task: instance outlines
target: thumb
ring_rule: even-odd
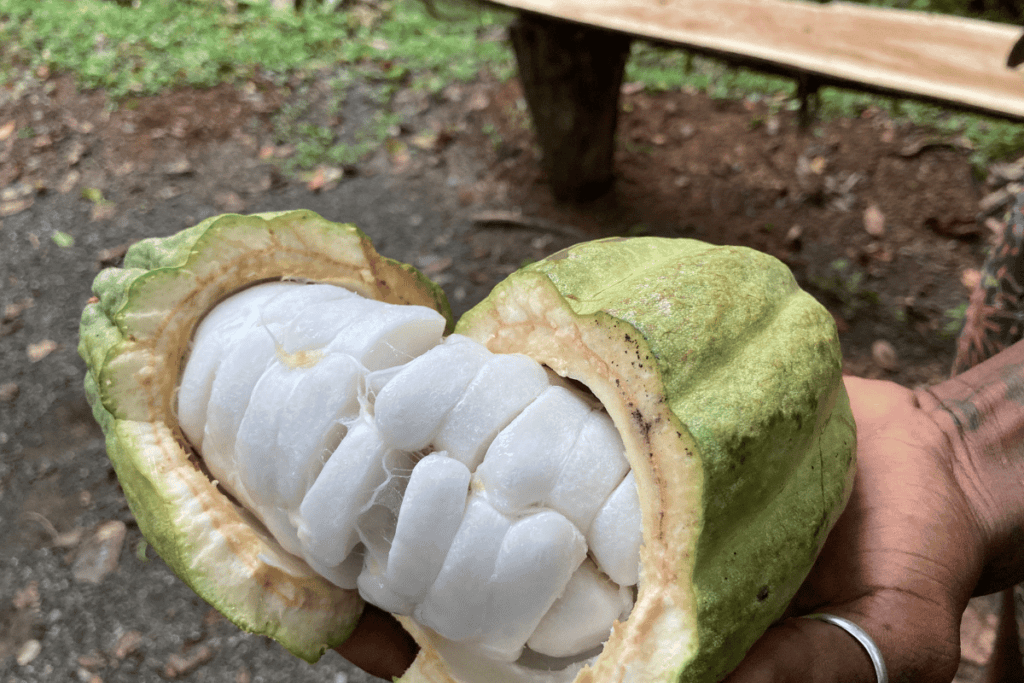
[[[402,675],[415,659],[418,651],[418,645],[393,616],[368,603],[355,629],[344,642],[334,649],[350,662],[372,675],[389,680]]]
[[[875,668],[865,649],[854,637],[838,626],[818,620],[800,617],[789,619],[770,628],[753,646],[742,663],[723,683],[877,683]],[[852,621],[857,624],[856,616],[846,616]]]

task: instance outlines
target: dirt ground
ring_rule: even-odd
[[[870,108],[857,118],[825,121],[802,133],[785,101],[720,101],[693,92],[647,93],[629,83],[624,88],[617,157],[618,183],[609,197],[582,206],[553,203],[538,166],[539,155],[517,84],[488,81],[450,86],[437,97],[402,89],[393,104],[406,119],[378,151],[357,164],[288,178],[279,168],[297,150],[273,137],[273,120],[283,105],[305,99],[313,122],[338,128],[367,113],[358,84],[337,113],[329,114],[329,73],[283,88],[258,80],[241,86],[171,93],[110,106],[103,93],[80,93],[65,76],[39,72],[25,86],[0,93],[0,527],[0,681],[263,681],[370,681],[332,653],[314,667],[297,660],[267,639],[243,634],[194,596],[144,544],[105,457],[102,440],[81,392],[84,365],[76,354],[78,318],[98,269],[117,264],[128,244],[145,237],[170,234],[217,213],[309,208],[333,220],[356,223],[372,237],[381,253],[419,266],[443,286],[459,315],[515,268],[581,239],[618,234],[657,234],[752,246],[781,258],[837,318],[848,373],[922,386],[946,377],[953,355],[958,310],[1024,168],[1008,160],[976,178],[963,140],[941,138]],[[962,682],[975,681],[992,645],[995,602],[983,598],[964,616]]]

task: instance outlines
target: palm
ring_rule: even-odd
[[[894,680],[923,681],[951,681],[959,659],[959,620],[978,578],[970,514],[948,462],[938,455],[938,429],[914,403],[912,393],[894,384],[851,379],[846,382],[858,427],[858,473],[849,504],[829,537],[816,565],[790,607],[792,616],[824,611],[847,617],[869,632],[884,653]],[[833,626],[814,621],[792,620],[771,631],[756,645],[734,681],[821,681],[874,680],[866,655],[852,638]],[[804,650],[787,663],[781,656],[796,644]]]

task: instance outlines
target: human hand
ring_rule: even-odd
[[[814,568],[791,605],[788,615],[793,617],[822,611],[852,620],[869,634],[883,654],[891,681],[948,682],[954,677],[959,661],[959,622],[983,569],[985,535],[972,502],[964,489],[954,446],[932,411],[921,406],[922,396],[893,383],[849,378],[846,385],[858,430],[858,469],[850,502],[831,533]],[[817,620],[789,618],[765,632],[727,683],[817,683],[875,681],[874,669],[862,645],[840,628]]]

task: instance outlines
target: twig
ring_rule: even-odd
[[[560,224],[540,218],[524,216],[517,212],[501,210],[480,211],[471,217],[473,224],[479,228],[523,229],[556,234],[572,239],[579,240],[586,239],[590,236],[578,228]]]

